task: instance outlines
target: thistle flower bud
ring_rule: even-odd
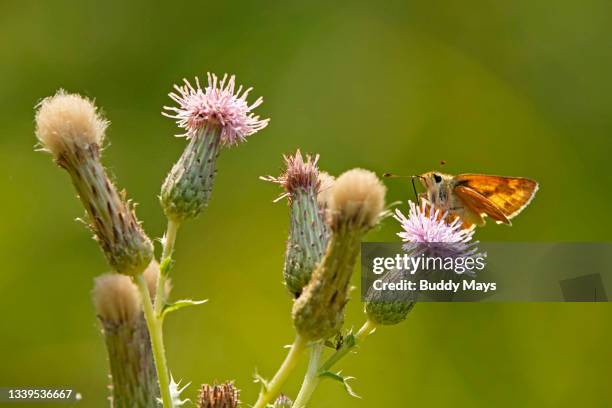
[[[384,206],[385,189],[374,173],[358,168],[344,173],[334,183],[329,194],[331,236],[324,257],[313,273],[311,280],[293,306],[293,322],[299,334],[307,340],[319,340],[331,337],[340,330],[344,319],[344,308],[348,300],[349,284],[363,235],[377,223]]]
[[[216,126],[206,126],[190,139],[188,144],[178,161],[173,166],[162,186],[160,201],[165,214],[171,220],[179,222],[188,219],[197,217],[208,204],[211,196],[216,169],[216,162],[220,149],[220,128]]]
[[[200,389],[198,399],[197,408],[236,408],[239,403],[239,390],[235,388],[232,382],[227,382],[220,385],[215,384],[211,386],[207,384],[203,384]]]
[[[57,164],[68,172],[88,215],[89,225],[112,268],[119,273],[134,275],[141,273],[152,259],[153,245],[142,229],[136,217],[131,204],[126,200],[124,192],[120,195],[111,181],[100,161],[100,149],[108,122],[100,116],[92,102],[76,94],[67,94],[61,90],[56,94],[41,101],[36,114],[36,135],[44,148],[52,154]]]
[[[273,407],[276,408],[291,408],[293,404],[293,402],[288,397],[283,394],[280,394],[278,398],[275,401]]]
[[[318,155],[314,157],[307,155],[304,161],[299,148],[294,156],[284,156],[286,167],[285,171],[278,177],[267,176],[261,179],[280,184],[286,192],[278,198],[288,197],[290,209],[290,230],[287,244],[283,274],[286,287],[295,298],[299,297],[304,286],[309,282],[312,272],[323,256],[329,235],[329,230],[324,221],[324,214],[317,201],[320,188],[319,171],[317,167]]]
[[[371,287],[368,291],[365,298],[365,311],[370,321],[378,325],[394,325],[403,322],[416,303],[416,292],[410,292],[411,298],[407,297],[406,293],[395,291],[379,291]],[[395,269],[386,273],[381,280],[385,283],[398,283],[405,279],[403,271]]]
[[[215,75],[208,74],[208,84],[203,90],[197,77],[195,88],[186,79],[183,86],[174,86],[176,91],[169,94],[179,107],[165,107],[164,115],[175,119],[179,127],[184,129],[185,133],[178,136],[187,136],[189,142],[183,153],[163,182],[160,201],[167,218],[177,222],[196,217],[209,203],[216,171],[216,161],[222,147],[228,147],[245,141],[247,137],[266,127],[269,119],[262,120],[250,112],[264,101],[261,97],[249,106],[246,100],[251,88],[244,90],[241,86],[235,91],[235,77],[225,75],[220,82]]]
[[[110,365],[112,384],[112,406],[116,408],[147,407],[157,406],[157,399],[159,395],[156,372],[147,328],[143,313],[138,289],[128,276],[114,273],[110,273],[95,278],[92,296],[96,312],[102,327]],[[160,271],[156,262],[152,262],[144,273],[150,287]]]

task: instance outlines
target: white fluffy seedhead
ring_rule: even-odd
[[[331,189],[335,181],[335,177],[324,171],[320,171],[318,175],[319,185],[319,190],[317,195],[317,199],[319,206],[323,209],[329,208],[330,195]]]
[[[157,284],[158,277],[160,272],[160,267],[157,261],[154,258],[149,265],[143,273],[145,279],[148,287],[149,292],[151,297],[154,298],[156,294]],[[165,290],[164,296],[167,297],[171,290],[172,286],[171,279],[166,277],[165,284]]]
[[[97,314],[105,323],[121,324],[130,323],[140,314],[141,308],[140,296],[137,288],[128,276],[115,273],[108,273],[98,277],[94,280],[93,301]]]
[[[331,215],[331,221],[332,228],[343,222],[352,222],[367,228],[372,227],[378,222],[380,215],[384,209],[386,188],[374,173],[367,170],[357,168],[348,171],[339,176],[335,181],[329,192],[329,208]]]
[[[38,106],[35,119],[36,123],[36,135],[43,146],[57,158],[66,150],[74,146],[85,146],[93,144],[100,146],[104,138],[104,134],[109,122],[100,115],[92,101],[77,94],[69,94],[60,89],[55,95],[42,100]]]

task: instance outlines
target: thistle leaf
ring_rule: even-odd
[[[254,379],[254,383],[258,383],[261,384],[262,391],[265,392],[268,390],[268,380],[267,380],[263,377],[256,371],[253,375]]]
[[[348,383],[348,381],[354,379],[354,377],[347,376],[343,376],[340,371],[336,373],[329,371],[325,371],[321,373],[320,372],[319,377],[323,379],[328,378],[336,381],[342,383],[347,393],[351,396],[357,398],[362,398],[356,394]]]
[[[191,306],[200,305],[205,303],[209,300],[203,300],[197,301],[189,299],[181,299],[183,300],[178,300],[174,302],[165,304],[161,315],[163,319],[167,314],[186,307]]]

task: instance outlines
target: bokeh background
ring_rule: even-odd
[[[48,155],[34,152],[33,106],[60,87],[95,98],[112,122],[104,162],[138,205],[138,213],[151,237],[161,237],[165,222],[156,198],[163,178],[184,147],[172,121],[159,115],[174,82],[208,72],[232,73],[266,99],[259,113],[272,119],[269,127],[238,147],[222,153],[212,203],[203,216],[180,230],[173,290],[176,297],[210,298],[209,304],[172,315],[166,323],[167,353],[174,376],[194,382],[189,391],[193,398],[198,383],[235,378],[246,404],[254,401],[258,388],[252,381],[254,370],[271,377],[285,354],[282,346],[291,342],[290,301],[280,281],[289,216],[285,203],[271,203],[279,192],[277,186],[257,180],[259,175],[279,174],[282,154],[298,149],[321,154],[320,166],[335,175],[356,165],[380,172],[412,174],[438,168],[444,159],[446,173],[474,172],[533,177],[542,183],[536,199],[511,228],[491,225],[477,232],[481,241],[602,241],[610,239],[612,96],[612,3],[604,0],[568,1],[311,2],[232,2],[66,1],[3,0],[0,4],[0,237],[0,386],[69,386],[83,393],[82,407],[105,407],[108,381],[105,351],[90,299],[93,278],[108,269],[88,231],[73,219],[84,214],[65,173],[54,167]],[[610,406],[612,308],[606,304],[419,304],[404,324],[381,330],[338,367],[357,378],[352,386],[364,399],[350,398],[337,383],[324,382],[316,392],[312,407],[467,406],[533,407]],[[387,180],[389,202],[413,197],[407,180]],[[348,308],[347,326],[362,324],[363,315],[357,291]],[[367,240],[396,240],[397,224],[389,220]],[[295,397],[304,363],[284,391]]]

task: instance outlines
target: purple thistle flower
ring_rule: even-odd
[[[431,207],[427,210],[425,200],[419,208],[414,202],[409,201],[410,210],[407,218],[398,208],[393,216],[401,225],[404,230],[396,234],[405,242],[404,249],[413,253],[413,256],[424,253],[428,256],[450,257],[454,258],[463,257],[472,257],[480,255],[477,247],[478,241],[472,241],[474,229],[463,229],[461,220],[458,218],[449,223],[445,220],[447,213]]]
[[[399,221],[404,231],[397,234],[404,242],[417,243],[465,243],[470,241],[474,233],[474,229],[462,229],[462,222],[457,218],[450,224],[445,221],[447,213],[440,214],[440,210],[430,207],[428,215],[425,200],[419,208],[414,202],[409,201],[410,210],[407,218],[399,209],[395,210],[394,218]]]
[[[219,82],[217,75],[208,73],[207,78],[208,85],[202,90],[198,77],[195,78],[195,88],[184,78],[184,86],[174,85],[175,92],[169,93],[170,98],[177,102],[178,107],[163,106],[167,112],[161,112],[165,116],[175,119],[178,126],[185,129],[185,133],[177,136],[195,137],[198,131],[207,125],[219,126],[221,130],[220,138],[223,145],[228,146],[235,145],[246,140],[247,137],[266,127],[270,119],[261,119],[250,111],[262,104],[264,98],[260,97],[249,106],[246,99],[252,88],[244,89],[240,86],[235,90],[235,76],[224,75]]]
[[[313,157],[307,154],[303,157],[299,148],[294,155],[283,155],[286,169],[280,176],[276,177],[270,176],[260,177],[261,180],[267,181],[279,184],[286,191],[274,201],[276,202],[287,196],[290,202],[293,195],[299,191],[310,191],[316,195],[319,191],[320,186],[319,171],[317,164],[319,158],[318,154]]]

